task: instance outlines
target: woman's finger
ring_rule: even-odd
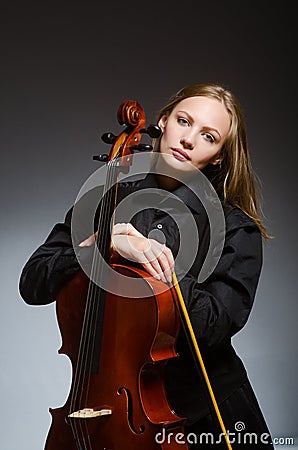
[[[147,249],[144,253],[145,258],[147,258],[147,262],[142,264],[150,273],[150,269],[156,273],[161,280],[165,282],[167,281],[164,275],[164,272],[160,263],[159,259],[153,251],[152,248]]]
[[[120,234],[129,235],[133,236],[144,237],[131,223],[118,223],[113,226],[113,230],[112,235],[116,235]]]
[[[89,247],[93,245],[98,234],[98,232],[94,233],[94,234],[90,236],[79,244],[79,247]]]
[[[152,261],[156,270],[164,276],[168,282],[172,282],[172,274],[174,263],[174,259],[171,250],[163,244],[161,244],[154,240],[150,240],[153,257],[151,255],[150,258],[155,258],[155,261]],[[158,263],[158,268],[154,265]]]

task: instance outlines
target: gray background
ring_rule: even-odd
[[[297,352],[296,257],[297,253],[296,210],[297,125],[296,118],[297,90],[293,65],[296,58],[294,11],[288,0],[274,5],[270,2],[206,2],[185,0],[174,5],[172,1],[152,2],[94,3],[77,6],[72,2],[56,5],[30,7],[26,2],[1,7],[1,264],[1,302],[2,310],[0,327],[1,363],[0,379],[1,393],[0,447],[4,450],[42,450],[51,420],[48,408],[63,405],[67,397],[71,378],[70,364],[67,356],[56,354],[61,342],[53,305],[32,308],[23,302],[18,291],[19,274],[28,257],[46,237],[55,223],[61,221],[84,181],[98,166],[92,159],[93,154],[109,150],[100,140],[101,134],[107,131],[120,132],[115,113],[120,103],[125,98],[137,99],[145,109],[148,122],[153,122],[158,109],[170,95],[186,84],[194,82],[219,82],[232,89],[241,102],[246,120],[254,169],[262,181],[266,221],[269,231],[275,237],[264,247],[264,266],[253,311],[246,327],[234,338],[234,343],[245,364],[273,436],[297,436]]]

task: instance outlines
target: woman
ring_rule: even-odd
[[[270,435],[242,363],[231,344],[231,338],[246,324],[252,307],[262,265],[262,240],[268,237],[259,213],[255,182],[249,156],[245,126],[238,102],[229,91],[216,84],[195,84],[183,88],[161,109],[157,121],[163,135],[155,142],[155,151],[158,155],[154,163],[154,171],[141,182],[124,183],[120,190],[122,198],[134,191],[150,187],[171,192],[186,205],[198,229],[199,239],[197,254],[187,270],[180,263],[178,268],[175,260],[179,251],[179,230],[187,234],[190,216],[181,210],[178,214],[181,226],[177,227],[171,213],[172,206],[160,209],[159,205],[139,211],[129,223],[118,223],[114,226],[112,240],[113,250],[124,258],[130,259],[142,265],[152,276],[165,282],[172,282],[173,267],[178,270],[180,285],[191,321],[220,410],[225,427],[229,434],[233,448],[272,448]],[[185,431],[191,448],[227,448],[208,398],[204,382],[199,376],[184,335],[182,332],[178,342],[179,357],[168,362],[165,376],[168,398],[176,413],[188,419]],[[62,285],[76,273],[80,266],[72,247],[71,234],[71,209],[63,224],[57,224],[43,245],[36,250],[24,267],[20,281],[20,293],[28,304],[44,304],[54,300]],[[199,275],[209,248],[211,234],[208,218],[201,202],[189,188],[199,170],[213,185],[221,202],[225,223],[225,236],[219,260],[207,278],[201,281]],[[78,247],[84,251],[94,245],[94,236],[85,237]],[[164,241],[159,242],[158,236],[150,233],[155,229],[162,230]]]

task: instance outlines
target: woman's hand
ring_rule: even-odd
[[[156,278],[165,282],[172,282],[172,273],[174,266],[174,259],[171,251],[169,248],[153,239],[149,239],[145,237],[140,233],[129,223],[118,223],[113,227],[112,238],[112,246],[114,251],[115,251],[123,257],[139,263],[147,270],[149,274]],[[79,244],[80,247],[89,246],[94,244],[97,233]]]

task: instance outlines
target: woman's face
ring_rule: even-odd
[[[190,168],[189,163],[196,168],[200,170],[209,164],[218,164],[221,160],[220,151],[228,134],[230,126],[230,118],[224,105],[215,99],[201,96],[196,96],[185,99],[178,103],[169,116],[164,116],[159,120],[159,125],[163,133],[160,143],[160,154],[172,156],[164,158],[166,164],[176,171],[189,171]]]

